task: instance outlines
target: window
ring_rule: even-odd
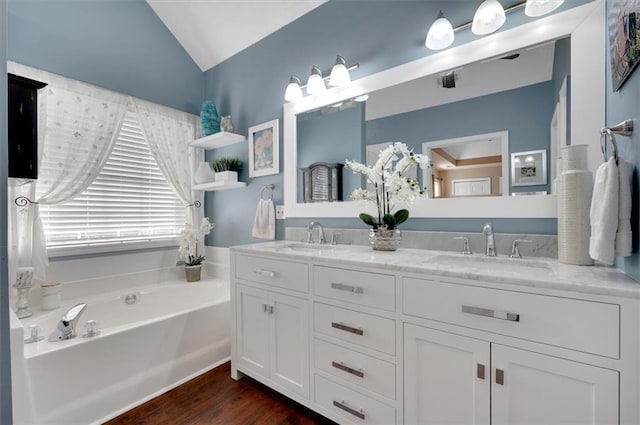
[[[87,190],[70,202],[57,205],[41,205],[41,214],[48,248],[53,256],[80,252],[103,252],[155,246],[174,245],[176,237],[184,226],[187,211],[173,191],[155,162],[135,113],[127,112],[113,150],[103,168]]]

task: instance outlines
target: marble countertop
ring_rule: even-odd
[[[465,256],[456,252],[401,248],[395,252],[373,251],[370,246],[352,245],[321,245],[287,241],[276,241],[231,247],[231,251],[249,254],[275,255],[290,259],[325,261],[349,266],[372,267],[402,272],[423,273],[447,277],[482,280],[486,281],[549,289],[553,289],[591,294],[640,299],[640,283],[634,280],[617,268],[601,266],[576,266],[563,264],[554,259],[538,257],[511,259],[505,256],[493,257],[486,257],[480,254]]]

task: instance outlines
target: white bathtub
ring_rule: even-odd
[[[63,301],[62,308],[21,321],[27,335],[31,325],[38,325],[45,340],[23,346],[23,376],[13,376],[21,381],[21,391],[13,395],[25,399],[18,402],[23,407],[13,414],[16,423],[55,424],[86,424],[103,422],[228,360],[230,353],[229,325],[230,315],[228,279],[205,279],[197,283],[169,282],[77,299]],[[62,342],[48,342],[47,338],[65,312],[79,301],[89,304],[77,324],[78,337]],[[87,320],[95,320],[98,324],[101,334],[90,339],[81,337]],[[130,306],[123,301],[127,294],[135,294],[137,301]]]

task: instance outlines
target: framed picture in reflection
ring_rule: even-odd
[[[536,150],[532,151],[520,152],[511,154],[511,174],[512,186],[522,186],[547,185],[547,167],[546,150]]]

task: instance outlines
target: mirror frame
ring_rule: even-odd
[[[306,97],[299,101],[284,104],[284,194],[285,213],[287,217],[355,217],[364,209],[361,202],[298,203],[297,198],[297,115],[321,107],[428,75],[432,75],[482,60],[503,55],[523,47],[544,43],[571,36],[571,139],[589,145],[589,169],[594,172],[600,162],[599,131],[604,126],[605,114],[605,56],[606,41],[604,0],[595,1],[531,22],[364,77],[343,88],[333,88],[320,95]],[[557,218],[557,201],[555,195],[533,195],[468,198],[421,199],[410,205],[411,217],[452,217],[459,218],[482,217],[507,218]]]

